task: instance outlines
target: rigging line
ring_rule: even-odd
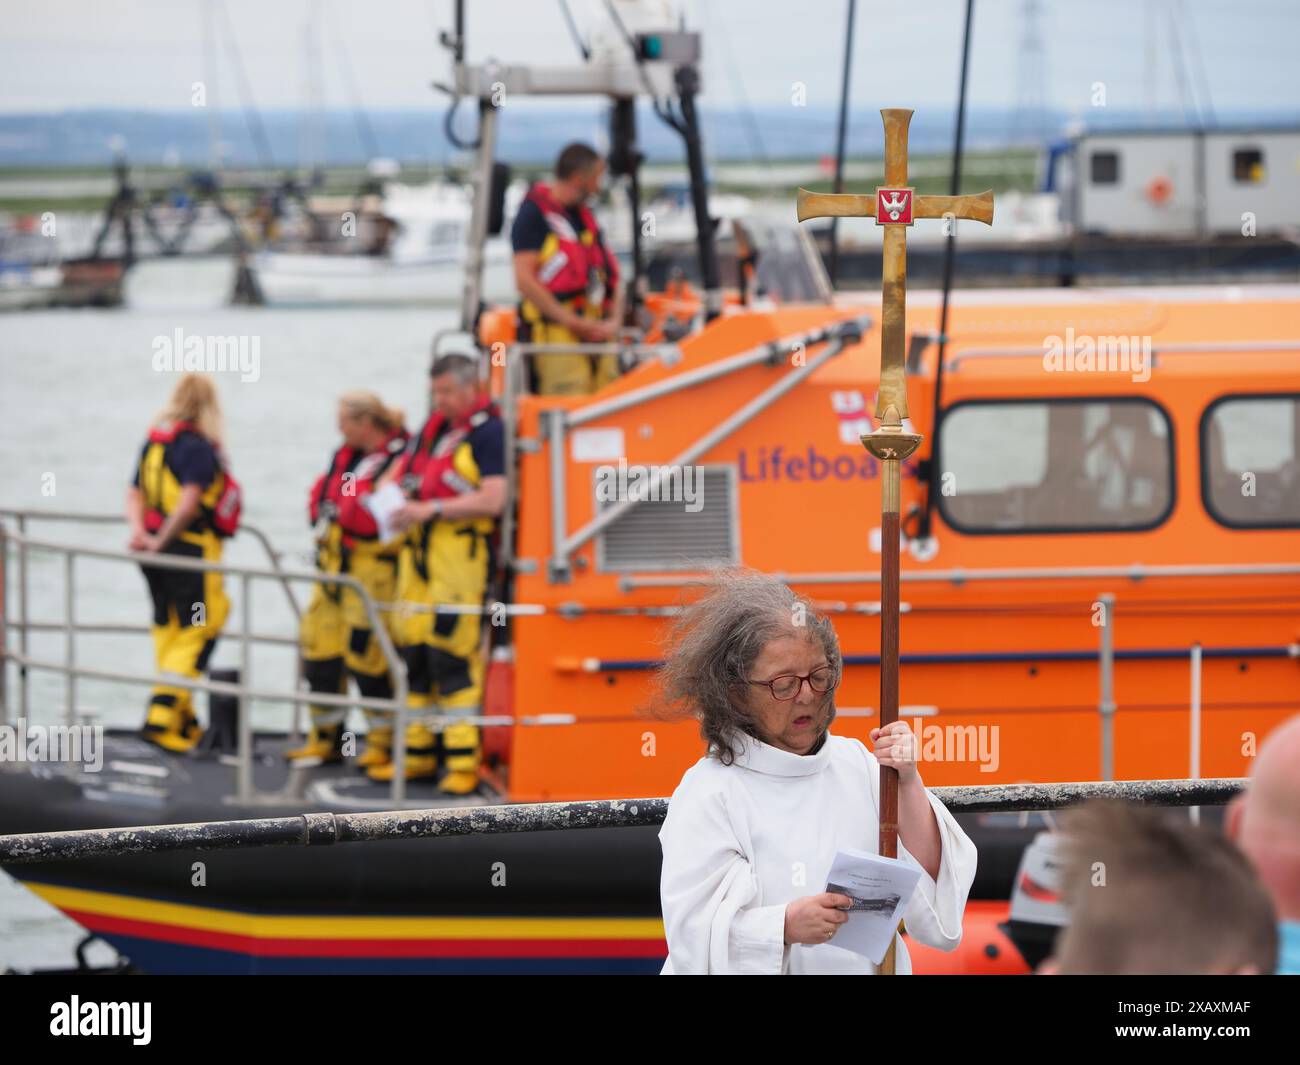
[[[567,0],[558,0],[567,26],[572,38],[584,61],[588,61],[590,57],[590,49],[582,38],[569,6]]]
[[[380,154],[378,143],[363,103],[341,23],[337,6],[332,0],[328,0],[327,7],[329,18],[333,25],[336,53],[353,109],[353,115],[359,141],[370,159],[376,159]]]
[[[733,92],[738,99],[747,136],[751,144],[751,152],[766,172],[768,184],[773,184],[772,162],[767,152],[761,128],[747,94],[730,40],[730,34],[724,31],[713,34],[714,20],[712,16],[714,9],[704,5],[705,17],[710,27],[710,38],[721,42],[724,59],[732,85]]]
[[[1189,100],[1193,115],[1189,122],[1193,129],[1203,128],[1200,113],[1187,73],[1180,29],[1174,0],[1168,0],[1166,11],[1168,18],[1172,46],[1173,62],[1185,119],[1189,119]]]
[[[219,95],[219,73],[215,42],[217,32],[214,8],[215,0],[203,0],[202,39],[203,67],[207,97],[205,101],[209,141],[209,164],[215,173],[220,174],[221,166],[220,112]]]
[[[843,181],[846,147],[849,103],[856,9],[856,0],[848,0],[841,87],[838,114],[833,192],[840,195],[845,190]],[[829,239],[828,275],[833,289],[838,277],[839,259],[838,228],[839,218],[832,217],[830,226]]]
[[[258,111],[254,102],[236,37],[232,20],[222,0],[213,0],[224,20],[226,28],[225,40],[232,65],[236,74],[236,79],[246,124],[260,163],[265,169],[273,169],[275,165],[269,142]]]
[[[938,348],[934,387],[932,424],[937,428],[932,435],[929,461],[933,464],[938,455],[938,429],[940,420],[945,354],[948,338],[950,300],[955,267],[956,219],[948,219],[949,230],[946,235],[938,341]],[[959,81],[959,90],[950,178],[949,195],[956,196],[960,190],[964,144],[964,137],[974,0],[966,0]],[[931,534],[934,512],[937,502],[932,471],[926,486],[924,503],[919,511],[918,537],[926,540]]]
[[[1191,12],[1186,9],[1184,0],[1179,0],[1179,6],[1187,32],[1189,50],[1196,79],[1199,84],[1206,119],[1211,126],[1218,125],[1212,102],[1208,78],[1204,64],[1203,57]]]

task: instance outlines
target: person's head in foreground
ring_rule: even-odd
[[[717,572],[713,589],[681,613],[668,633],[669,650],[660,673],[662,691],[668,702],[697,717],[711,754],[727,765],[735,760],[738,738],[748,735],[780,750],[802,755],[818,750],[835,716],[834,695],[843,666],[837,636],[829,621],[779,580],[753,571],[725,570]]]
[[[1284,721],[1264,740],[1253,767],[1248,790],[1229,805],[1225,830],[1247,856],[1273,901],[1279,922],[1280,948],[1278,974],[1300,975],[1300,715]]]
[[[1116,802],[1095,800],[1064,815],[1062,829],[1068,839],[1061,887],[1072,921],[1060,934],[1054,956],[1042,965],[1040,973],[1074,975],[1241,975],[1273,972],[1278,940],[1272,904],[1243,854],[1217,832],[1191,824],[1183,817]]]

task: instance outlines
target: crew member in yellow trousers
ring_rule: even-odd
[[[347,689],[344,667],[345,630],[342,607],[343,585],[322,580],[313,586],[311,598],[301,620],[299,638],[303,676],[312,692],[343,694]],[[324,576],[340,574],[344,569],[342,530],[337,519],[344,489],[364,453],[354,439],[358,429],[346,422],[341,407],[337,416],[343,443],[334,451],[326,467],[310,489],[308,513],[316,544],[316,569]],[[317,758],[326,763],[340,761],[343,729],[347,712],[346,706],[310,703],[311,727],[305,746],[285,752],[288,760],[296,762]]]
[[[129,546],[132,551],[217,562],[222,558],[222,540],[237,529],[239,510],[238,488],[221,458],[222,420],[216,389],[210,377],[188,373],[179,380],[164,410],[159,414],[142,449],[135,476],[126,498],[126,514],[131,533]],[[198,679],[205,670],[229,610],[221,573],[169,569],[141,564],[154,608],[152,631],[158,673]],[[201,737],[190,688],[164,683],[152,690],[143,738],[170,752],[188,752]]]
[[[396,610],[398,571],[406,540],[400,535],[387,542],[380,541],[377,520],[363,502],[382,476],[403,454],[408,441],[401,411],[386,407],[377,395],[367,392],[349,392],[341,398],[341,416],[358,427],[357,442],[365,454],[355,469],[355,488],[344,492],[339,513],[346,572],[365,588],[392,643],[400,647]],[[362,597],[351,586],[343,589],[344,662],[362,697],[392,699],[393,683],[383,651]],[[365,709],[368,722],[367,747],[357,760],[358,767],[367,770],[387,763],[391,756],[393,726],[390,711]]]
[[[515,280],[519,294],[518,341],[540,344],[601,343],[614,339],[622,321],[623,301],[617,260],[607,244],[586,202],[598,192],[607,165],[593,149],[579,142],[566,146],[558,157],[553,181],[534,183],[519,209],[511,231]],[[615,379],[620,373],[616,354],[559,353],[540,354],[529,363],[535,370],[535,390],[544,395],[589,394]]]
[[[402,413],[387,408],[376,394],[357,391],[340,396],[337,418],[343,442],[311,489],[308,508],[317,541],[317,567],[323,575],[342,574],[359,579],[374,600],[387,603],[394,600],[398,544],[382,552],[374,541],[374,520],[357,502],[379,472],[403,450]],[[345,584],[323,581],[317,583],[299,629],[304,676],[313,692],[346,693],[348,672],[352,673],[363,696],[391,698],[391,683],[359,595]],[[305,746],[288,752],[287,759],[297,762],[318,759],[326,764],[343,760],[342,741],[347,708],[339,705],[311,704],[312,727]],[[369,711],[368,748],[357,761],[363,766],[386,762],[391,744],[391,726],[383,712]]]
[[[482,738],[477,724],[456,719],[481,715],[483,696],[483,608],[493,570],[493,535],[506,498],[503,424],[492,402],[482,393],[476,361],[461,354],[438,357],[431,368],[433,412],[391,472],[411,500],[394,513],[394,525],[409,532],[410,551],[399,574],[399,604],[425,607],[424,611],[406,609],[400,623],[413,718],[406,735],[406,777],[431,779],[443,770],[437,786],[446,794],[466,795],[478,788]],[[459,605],[477,608],[473,613],[437,613],[434,605]],[[369,770],[372,779],[391,780],[392,764]]]

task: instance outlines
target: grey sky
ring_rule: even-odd
[[[1300,0],[1040,0],[1047,105],[1070,110],[1088,108],[1094,83],[1105,82],[1108,105],[1122,110],[1143,108],[1151,82],[1145,72],[1148,11],[1157,13],[1157,100],[1167,108],[1180,102],[1171,49],[1169,10],[1186,11],[1216,109],[1300,109]],[[0,32],[0,111],[22,111],[98,107],[181,109],[189,107],[191,84],[203,76],[201,37],[204,0],[5,0]],[[323,11],[324,95],[326,106],[347,107],[351,98],[337,59],[340,30],[367,108],[442,106],[427,84],[447,75],[447,56],[437,43],[437,30],[450,24],[450,0],[221,0],[235,29],[257,106],[294,109],[305,102],[304,27],[309,11]],[[705,32],[705,102],[729,106],[744,93],[752,104],[788,104],[793,82],[806,83],[810,105],[835,103],[846,0],[685,0],[688,24]],[[854,105],[952,106],[957,75],[963,0],[861,0],[857,14]],[[470,58],[566,63],[577,58],[555,0],[469,0]],[[975,106],[1006,106],[1015,102],[1025,0],[977,0],[970,99]],[[218,84],[222,106],[237,105],[233,69],[223,53]],[[580,22],[595,0],[570,0]]]

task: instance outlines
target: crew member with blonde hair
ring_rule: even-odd
[[[377,394],[357,390],[341,395],[336,418],[343,441],[311,489],[308,514],[315,530],[318,568],[325,575],[347,575],[359,581],[375,604],[393,603],[401,540],[381,544],[373,516],[358,502],[393,460],[401,454],[407,440],[401,411],[387,407]],[[316,584],[299,631],[304,674],[313,692],[346,693],[349,672],[365,698],[392,698],[392,680],[361,595],[344,584],[324,580]],[[312,728],[305,746],[288,752],[290,761],[341,761],[346,706],[311,704]],[[391,745],[391,714],[367,709],[369,745],[358,761],[363,768],[386,763]],[[380,609],[380,620],[394,637],[391,609]]]
[[[178,382],[166,406],[157,416],[145,442],[126,499],[126,515],[130,528],[130,550],[219,563],[224,537],[233,533],[238,519],[238,491],[221,458],[223,423],[216,387],[208,376],[188,372]],[[141,564],[154,608],[152,631],[158,672],[196,680],[204,672],[230,608],[220,572],[164,568]],[[163,683],[152,690],[143,736],[164,750],[180,753],[190,750],[201,736],[190,688]]]

